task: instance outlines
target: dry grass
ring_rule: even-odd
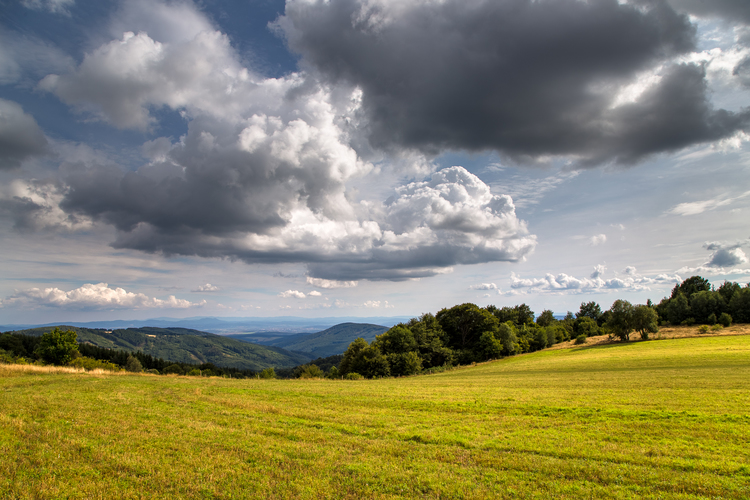
[[[0,363],[0,377],[5,376],[11,376],[20,372],[44,374],[79,374],[86,373],[99,376],[104,375],[118,375],[133,374],[124,371],[118,372],[114,372],[109,370],[97,369],[87,371],[83,368],[64,366],[41,365],[27,364],[4,364]]]

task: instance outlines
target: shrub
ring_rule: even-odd
[[[200,377],[201,375],[201,370],[198,369],[198,368],[194,368],[192,369],[185,374],[188,376],[195,376]]]
[[[717,322],[717,318],[715,314],[713,313],[712,313],[708,316],[707,321],[707,323],[710,325],[715,325]]]
[[[264,379],[275,379],[276,375],[275,371],[273,367],[269,367],[261,371],[259,375],[259,378]]]
[[[182,368],[177,364],[173,364],[168,366],[163,370],[164,375],[165,374],[176,374],[181,375],[184,373]]]
[[[719,318],[718,321],[724,328],[729,327],[732,323],[732,317],[727,313],[722,313]]]
[[[88,371],[96,369],[101,369],[115,372],[121,370],[121,367],[113,363],[107,361],[94,359],[89,357],[82,356],[74,359],[68,364],[71,366],[84,369]]]
[[[78,352],[77,336],[76,332],[71,330],[63,331],[56,327],[51,331],[44,333],[35,352],[44,362],[57,365],[65,365],[72,361]]]
[[[318,378],[324,378],[324,372],[317,365],[313,364],[309,364],[307,365],[303,365],[295,369],[294,376],[297,378],[307,379]]]
[[[581,334],[576,337],[575,342],[576,345],[585,344],[587,341],[587,337],[585,334]]]
[[[700,327],[699,325],[698,331],[700,334],[704,334],[708,332],[710,327],[707,325],[701,325]]]
[[[696,323],[694,318],[688,318],[679,323],[683,326],[691,326]]]
[[[159,375],[160,373],[158,369],[153,368],[151,369],[144,370],[144,373]]]
[[[326,375],[326,378],[333,379],[337,379],[341,378],[340,373],[337,367],[336,366],[332,366],[329,371]]]
[[[348,372],[344,377],[345,380],[359,380],[364,378],[363,376],[355,372]]]
[[[125,368],[128,372],[139,373],[143,370],[142,364],[135,356],[129,355],[126,361]]]
[[[712,331],[719,331],[723,329],[724,327],[720,324],[714,324],[711,328]]]

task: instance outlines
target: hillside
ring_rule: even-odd
[[[150,327],[109,330],[84,328],[61,325],[60,329],[77,331],[79,343],[90,343],[100,347],[130,351],[138,350],[150,355],[172,361],[187,363],[212,363],[217,366],[247,369],[258,371],[270,367],[288,368],[308,362],[311,358],[299,353],[293,353],[277,347],[253,344],[228,337],[184,328],[164,328]],[[28,335],[41,335],[54,327],[45,327],[16,331]]]
[[[360,323],[343,323],[310,335],[306,333],[275,338],[266,340],[253,340],[254,335],[230,335],[229,337],[239,340],[254,342],[264,345],[278,347],[286,350],[308,354],[313,358],[326,357],[344,353],[351,342],[360,337],[370,342],[377,336],[387,331],[388,327],[380,325]]]
[[[428,376],[371,380],[247,380],[149,375],[74,373],[70,368],[0,365],[0,490],[6,498],[300,498],[457,498],[474,499],[521,498],[608,498],[747,499],[750,486],[750,417],[750,336],[719,336],[611,344],[535,352]]]

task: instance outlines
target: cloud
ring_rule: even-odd
[[[580,171],[563,171],[547,177],[539,179],[530,179],[526,176],[518,174],[514,174],[509,178],[505,178],[501,181],[491,182],[490,184],[494,191],[507,194],[512,197],[517,208],[526,208],[540,203],[546,194],[556,189],[564,183],[578,176]]]
[[[697,0],[667,0],[675,9],[685,11],[700,17],[718,17],[728,22],[750,24],[750,11],[745,0],[713,0],[709,1]]]
[[[275,27],[284,34],[290,48],[301,55],[304,65],[336,85],[348,85],[362,89],[362,107],[368,121],[370,143],[383,148],[416,148],[430,154],[448,149],[478,151],[494,150],[521,160],[538,160],[554,156],[571,156],[584,166],[614,161],[628,165],[653,154],[726,138],[749,123],[750,112],[732,113],[710,107],[703,67],[697,64],[678,64],[674,62],[695,49],[695,29],[685,15],[678,14],[664,2],[590,2],[574,0],[547,2],[524,0],[429,1],[347,0],[328,2],[289,0]],[[633,98],[621,99],[626,89]]]
[[[255,83],[253,75],[239,65],[225,35],[215,31],[202,31],[190,40],[173,43],[164,43],[154,40],[146,32],[135,33],[128,31],[123,34],[121,39],[112,41],[87,54],[79,67],[70,73],[48,75],[39,84],[39,88],[55,94],[61,99],[81,112],[90,114],[119,128],[146,130],[155,122],[150,110],[165,106],[175,109],[183,108],[192,113],[201,112],[217,116],[233,116],[232,110],[247,96],[237,95],[250,91]]]
[[[314,287],[326,289],[343,288],[347,288],[356,287],[359,283],[356,281],[340,281],[330,280],[318,278],[307,277],[306,282]]]
[[[189,131],[176,141],[160,138],[147,142],[141,150],[149,162],[133,172],[105,163],[96,165],[67,162],[61,169],[65,197],[58,205],[68,214],[113,225],[118,233],[112,246],[166,254],[237,258],[248,263],[306,262],[310,278],[346,283],[361,279],[396,280],[425,277],[452,271],[452,265],[521,260],[535,248],[536,240],[517,217],[511,197],[493,195],[487,185],[460,166],[450,167],[423,180],[396,187],[389,200],[362,199],[347,186],[389,165],[375,165],[360,158],[351,143],[356,143],[361,115],[361,90],[330,87],[301,72],[280,78],[262,78],[243,67],[224,34],[211,30],[209,22],[191,22],[184,36],[166,34],[160,42],[145,32],[126,32],[122,38],[103,45],[87,54],[78,68],[64,74],[47,76],[39,85],[83,113],[118,127],[148,130],[155,122],[155,112],[162,106],[182,113]],[[406,154],[397,158],[418,163],[425,158]],[[159,10],[177,4],[155,4]]]
[[[70,15],[68,8],[73,6],[75,4],[75,0],[21,0],[21,3],[24,7],[35,10],[45,10],[51,13],[67,15]]]
[[[279,294],[279,297],[286,298],[297,298],[302,299],[306,297],[306,295],[302,292],[295,290],[288,290]]]
[[[669,214],[685,216],[693,215],[697,215],[707,211],[714,210],[720,207],[729,205],[736,201],[750,196],[750,191],[747,191],[735,197],[728,197],[724,194],[712,199],[694,202],[687,202],[679,204],[667,211]]]
[[[471,285],[468,289],[475,290],[499,290],[499,289],[495,283],[483,283],[481,284],[475,285]]]
[[[201,32],[216,31],[214,26],[205,15],[198,10],[193,2],[189,0],[173,1],[167,2],[156,0],[127,0],[122,2],[119,9],[113,16],[108,31],[113,38],[119,38],[125,31],[148,33],[149,37],[160,42],[188,42]]]
[[[679,275],[672,275],[660,274],[653,277],[649,277],[637,274],[632,266],[626,267],[624,276],[617,276],[606,280],[602,277],[606,267],[599,265],[595,269],[590,278],[578,278],[562,273],[555,275],[549,273],[543,278],[520,278],[513,272],[511,276],[511,288],[517,291],[523,291],[527,293],[551,292],[558,293],[590,293],[605,292],[611,290],[628,290],[632,291],[645,290],[650,290],[650,285],[656,285],[678,283],[682,281]]]
[[[593,246],[597,246],[606,243],[607,239],[606,235],[604,234],[597,234],[599,235],[592,236],[590,239],[590,244]]]
[[[48,153],[48,145],[46,137],[32,116],[24,112],[21,106],[12,101],[0,99],[0,171],[19,167],[24,160],[35,157],[44,155]]]
[[[60,49],[38,38],[9,30],[0,33],[0,84],[14,84],[22,87],[33,88],[37,83],[39,79],[52,72],[61,72],[66,71],[74,66],[74,60]]]
[[[54,181],[43,181],[33,180],[27,181],[16,179],[4,185],[0,185],[0,213],[8,213],[14,222],[14,229],[23,232],[43,230],[54,231],[73,231],[90,229],[93,224],[90,218],[67,213],[61,209],[59,205],[64,198],[64,186]]]
[[[392,308],[396,307],[392,305],[387,301],[375,301],[371,300],[363,303],[364,308],[380,308],[382,307],[386,309]]]
[[[603,275],[607,268],[603,265],[596,265],[593,272],[591,273],[590,278],[595,280],[599,278]]]
[[[308,296],[314,297],[318,297],[322,296],[322,293],[318,291],[314,290],[310,292],[309,291]]]
[[[218,287],[208,283],[199,286],[195,289],[191,290],[191,292],[216,292],[222,290]]]
[[[709,260],[704,266],[711,268],[729,268],[743,264],[749,260],[741,248],[742,243],[728,244],[717,242],[713,242],[704,244],[705,249],[713,252]]]
[[[149,297],[141,293],[128,292],[122,288],[110,288],[106,282],[96,284],[85,284],[79,288],[67,291],[56,288],[33,288],[20,291],[0,301],[0,307],[57,307],[73,309],[100,310],[129,309],[183,309],[202,306],[206,301],[195,303],[182,299],[178,299],[172,295],[165,299]]]

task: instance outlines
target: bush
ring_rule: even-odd
[[[702,325],[698,328],[698,332],[701,334],[704,334],[708,332],[710,328],[708,325]]]
[[[584,334],[580,334],[582,335],[578,335],[575,340],[575,344],[578,345],[585,344],[587,341],[587,336]]]
[[[176,374],[181,375],[184,373],[182,368],[177,364],[173,364],[168,366],[163,370],[164,375],[165,374]]]
[[[722,313],[719,318],[718,321],[724,328],[731,326],[732,322],[732,317],[727,313]]]
[[[324,372],[317,365],[313,364],[309,364],[307,365],[303,365],[294,370],[294,374],[295,378],[307,379],[318,378],[324,378]]]
[[[198,368],[194,368],[189,371],[188,371],[186,375],[189,376],[195,376],[200,377],[201,375],[201,370],[198,369]]]
[[[151,369],[144,370],[144,373],[159,375],[160,373],[158,369],[153,368]]]
[[[363,376],[355,372],[348,372],[344,377],[345,380],[359,380],[364,378]]]
[[[63,331],[56,327],[51,331],[44,333],[35,352],[44,362],[56,365],[66,365],[73,360],[78,352],[77,336],[76,332],[71,330]]]
[[[259,378],[264,379],[275,379],[276,375],[275,371],[273,367],[269,367],[261,371],[259,375]]]
[[[101,369],[115,372],[121,370],[121,367],[113,363],[107,361],[94,359],[89,357],[82,356],[74,359],[69,363],[69,366],[80,368],[82,368],[88,371],[96,369]]]
[[[711,328],[712,331],[719,331],[723,329],[724,327],[720,324],[714,324]]]
[[[129,355],[126,361],[125,368],[128,372],[139,373],[143,370],[142,364],[135,356]]]
[[[717,318],[715,314],[713,313],[712,313],[708,316],[707,321],[707,323],[710,325],[715,325],[717,322]]]
[[[336,366],[332,366],[327,374],[326,373],[326,378],[333,379],[337,379],[341,378],[338,368]]]
[[[691,326],[696,323],[694,318],[688,318],[679,323],[683,326]]]

